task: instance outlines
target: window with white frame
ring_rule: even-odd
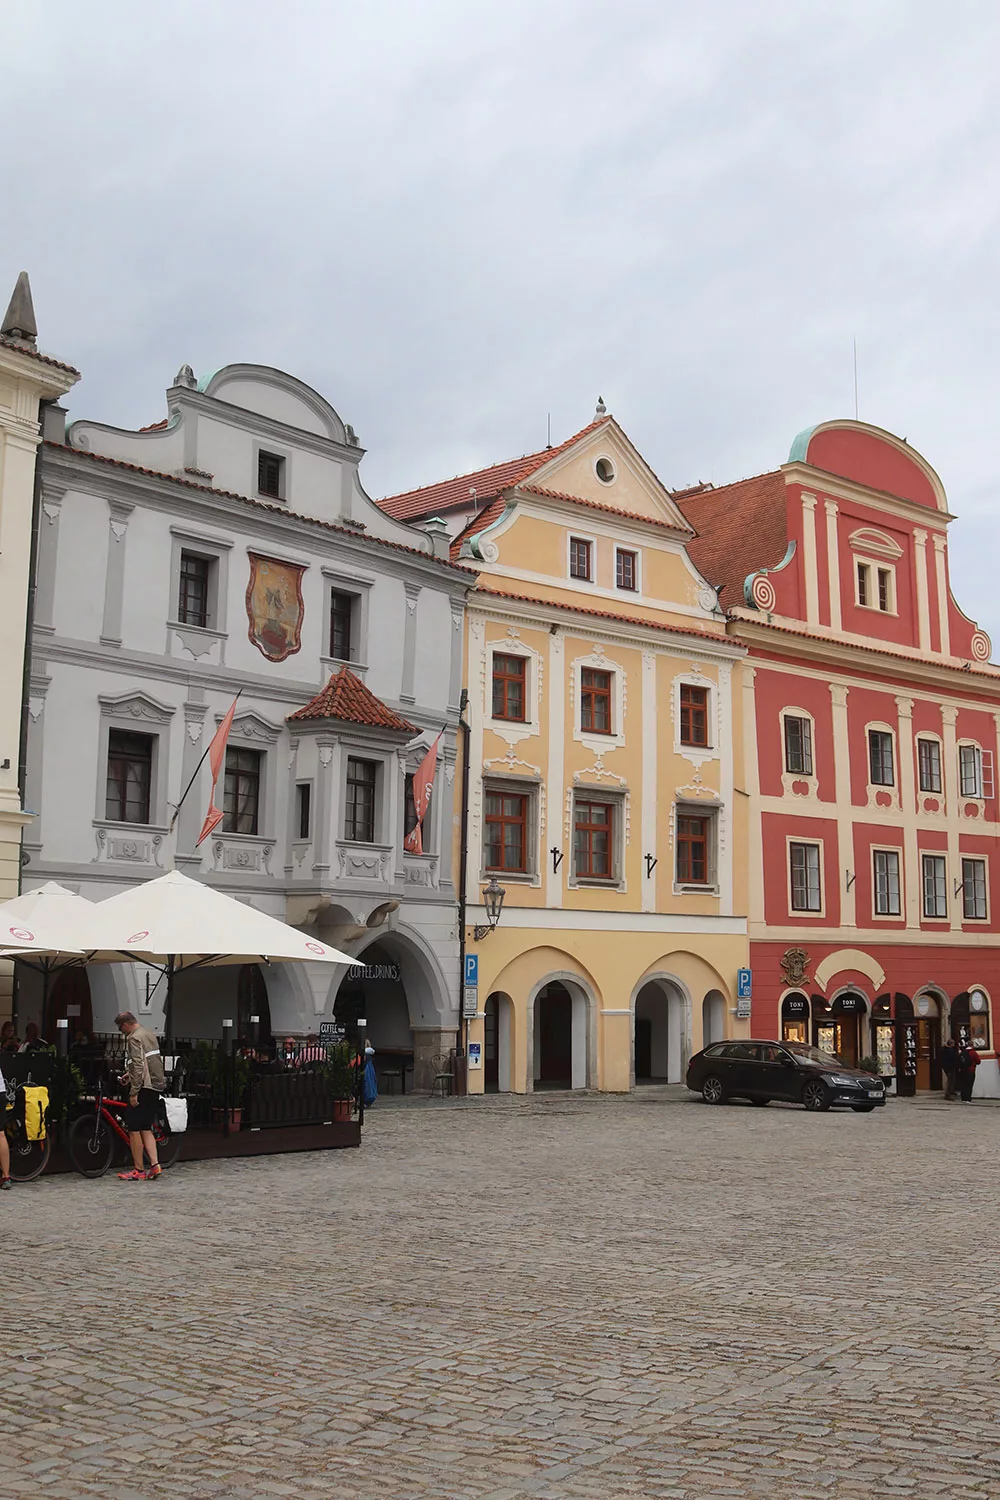
[[[962,876],[963,914],[965,920],[986,920],[988,916],[986,863],[985,859],[964,857],[961,862]]]
[[[789,847],[790,885],[790,900],[792,912],[818,912],[822,910],[821,853],[820,844],[808,842],[790,842]]]
[[[876,849],[873,853],[873,885],[875,914],[883,916],[897,916],[901,914],[900,873],[900,858],[898,850]]]
[[[349,757],[347,761],[344,834],[345,840],[364,843],[376,842],[377,820],[378,763],[357,757]]]
[[[678,805],[675,814],[675,883],[678,887],[707,889],[715,886],[717,881],[717,812],[698,805]]]
[[[941,746],[939,740],[921,737],[917,740],[918,758],[918,772],[919,788],[921,792],[936,793],[940,794],[943,788],[942,779]]]
[[[783,717],[785,768],[790,773],[812,776],[813,771],[812,724],[808,718],[786,713]]]
[[[982,750],[974,744],[960,744],[959,749],[959,767],[960,793],[963,797],[978,798],[983,797]]]
[[[619,590],[633,592],[638,591],[638,553],[633,550],[618,547],[615,552],[616,586]]]
[[[896,613],[894,568],[882,566],[859,560],[856,564],[856,595],[858,605],[885,613]]]
[[[924,854],[921,861],[922,875],[923,916],[931,920],[947,918],[947,880],[946,859],[943,855],[931,854]]]
[[[869,778],[872,785],[894,786],[893,736],[890,732],[872,729],[868,733],[869,755]]]
[[[569,544],[569,573],[571,578],[584,581],[592,581],[593,575],[593,542],[589,539],[571,537]]]
[[[620,808],[618,802],[595,795],[578,795],[574,798],[573,815],[573,872],[577,880],[609,881],[617,878],[616,849]]]
[[[538,786],[529,783],[505,778],[484,782],[483,793],[483,871],[515,877],[534,877],[537,869],[537,808]]]

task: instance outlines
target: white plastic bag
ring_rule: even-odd
[[[170,1097],[165,1096],[162,1100],[166,1115],[168,1127],[171,1133],[182,1133],[186,1131],[188,1122],[188,1104],[186,1098]]]

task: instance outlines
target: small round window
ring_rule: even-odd
[[[598,478],[602,483],[607,484],[613,483],[616,477],[616,469],[611,459],[603,456],[597,459],[595,466],[595,471]]]

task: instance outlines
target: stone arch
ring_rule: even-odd
[[[493,989],[484,1003],[484,1083],[486,1092],[511,1092],[514,1063],[513,1056],[514,1010],[512,997],[504,991]]]
[[[654,970],[643,975],[633,989],[630,999],[632,1022],[632,1086],[640,1080],[675,1083],[682,1081],[692,1050],[692,997],[688,986],[674,973]],[[647,1058],[650,1070],[646,1071]]]
[[[565,991],[569,998],[570,1056],[569,1088],[584,1089],[596,1086],[596,1030],[597,1002],[596,991],[575,972],[567,969],[550,972],[534,985],[528,997],[528,1020],[527,1035],[529,1062],[527,1083],[533,1088],[541,1080],[542,1054],[542,1025],[545,1014],[543,1007],[556,987]]]
[[[723,1039],[725,1035],[725,1025],[726,1003],[724,995],[717,988],[707,992],[702,1003],[702,1045],[706,1046]]]

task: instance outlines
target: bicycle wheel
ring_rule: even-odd
[[[74,1169],[87,1178],[98,1178],[108,1171],[114,1155],[115,1137],[105,1121],[95,1114],[83,1114],[75,1120],[70,1130],[68,1146],[70,1158]]]
[[[157,1121],[153,1132],[156,1145],[159,1164],[165,1169],[173,1165],[179,1157],[183,1139],[183,1133],[174,1133],[169,1131],[166,1126]]]
[[[19,1131],[12,1137],[8,1135],[11,1179],[15,1181],[26,1182],[35,1179],[42,1173],[49,1160],[51,1152],[51,1135],[47,1134],[42,1140],[29,1140],[26,1135]]]

